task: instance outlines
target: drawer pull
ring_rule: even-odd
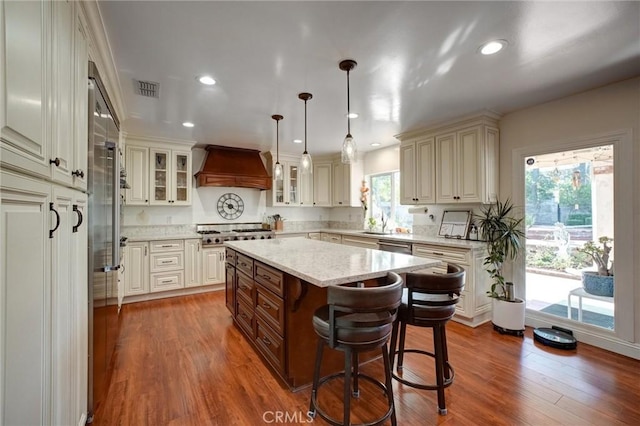
[[[173,261],[163,261],[160,263],[165,264],[173,263]]]
[[[248,265],[245,263],[241,263],[239,264],[243,267],[247,267]]]
[[[271,309],[271,305],[267,304],[268,303],[263,303],[262,306],[263,308],[269,310],[267,309]]]
[[[271,279],[271,277],[267,275],[262,275],[261,277],[270,281]]]
[[[240,316],[245,319],[246,319],[248,318],[246,314],[245,313],[241,313]]]
[[[440,252],[432,252],[433,255],[443,256],[444,254]]]
[[[271,341],[266,337],[263,337],[262,339],[263,343],[267,345],[271,345]]]
[[[161,283],[165,284],[169,283],[173,283],[173,280],[162,280]]]
[[[174,245],[161,245],[162,248],[167,248],[174,247]]]

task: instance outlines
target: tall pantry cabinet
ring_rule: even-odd
[[[84,424],[87,415],[88,333],[87,242],[86,212],[87,122],[87,82],[88,46],[85,19],[79,3],[71,1],[6,1],[0,7],[0,272],[0,424]]]

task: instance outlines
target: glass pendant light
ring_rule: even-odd
[[[277,146],[276,155],[276,162],[273,169],[273,176],[276,181],[282,181],[284,172],[282,164],[279,163],[279,121],[283,119],[283,115],[273,115],[270,117],[276,121],[276,137],[277,143],[276,148]]]
[[[339,68],[342,70],[347,72],[347,108],[348,130],[343,143],[341,155],[342,163],[349,164],[357,161],[357,147],[354,139],[350,132],[350,101],[349,78],[349,72],[357,66],[357,62],[349,59],[350,60],[344,60],[339,63]]]
[[[305,175],[313,173],[313,168],[312,159],[310,155],[307,151],[307,101],[312,99],[312,94],[308,93],[301,93],[298,95],[299,99],[304,100],[305,106],[305,126],[304,141],[305,147],[300,162],[301,174]]]

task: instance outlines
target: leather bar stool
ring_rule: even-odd
[[[406,273],[406,288],[403,293],[402,303],[399,309],[398,319],[394,325],[391,341],[391,368],[394,379],[408,386],[420,389],[437,390],[438,406],[438,412],[442,415],[447,414],[444,389],[452,384],[455,373],[449,362],[448,356],[445,325],[453,316],[455,312],[455,306],[464,287],[465,273],[464,269],[457,265],[448,264],[446,274],[428,273]],[[400,376],[403,366],[404,353],[417,353],[435,358],[436,384],[427,384],[410,381]],[[406,325],[433,328],[434,353],[416,349],[405,349]],[[396,343],[398,335],[398,328],[400,328],[400,339],[398,351],[396,349]],[[395,355],[398,354],[398,360],[397,371],[394,371]]]
[[[385,285],[374,287],[351,287],[341,286],[329,287],[327,294],[328,304],[317,309],[313,318],[313,325],[318,338],[317,349],[309,414],[313,418],[317,414],[332,425],[350,425],[350,405],[351,397],[359,398],[359,379],[364,379],[375,384],[384,391],[388,402],[388,410],[383,416],[365,425],[379,425],[391,417],[392,425],[396,425],[395,407],[393,397],[391,371],[389,360],[388,343],[401,301],[403,285],[401,277],[396,273],[388,272]],[[344,393],[343,397],[344,409],[342,422],[330,417],[318,404],[318,391],[321,386],[331,380],[344,375]],[[371,350],[381,348],[383,358],[385,379],[384,383],[358,371],[358,353]],[[319,379],[324,346],[344,352],[345,371]]]

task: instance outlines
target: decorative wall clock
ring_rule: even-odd
[[[231,220],[239,218],[242,214],[244,210],[244,203],[240,196],[236,194],[232,193],[225,193],[218,199],[217,208],[218,212],[223,219]]]

